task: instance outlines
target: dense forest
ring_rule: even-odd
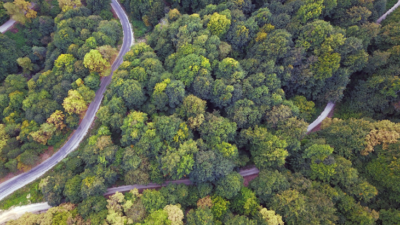
[[[45,199],[53,208],[41,215],[28,214],[7,224],[136,224],[274,224],[400,224],[400,123],[400,78],[400,9],[381,24],[373,22],[388,9],[385,0],[353,1],[337,0],[245,0],[153,1],[120,0],[132,20],[141,20],[149,29],[144,42],[136,43],[124,57],[124,61],[114,74],[106,92],[92,133],[79,148],[59,163],[51,173],[40,181],[39,188]],[[99,85],[101,77],[108,75],[122,35],[120,23],[112,17],[108,0],[88,0],[84,2],[67,0],[51,1],[37,1],[32,13],[11,15],[20,20],[23,43],[14,40],[12,34],[0,34],[0,78],[3,82],[0,88],[0,177],[33,166],[45,150],[65,139],[78,124]],[[193,185],[171,184],[158,190],[131,191],[103,197],[109,187],[136,184],[162,183],[185,178],[189,178]],[[338,103],[334,116],[323,121],[319,131],[306,134],[308,125],[329,100]],[[239,169],[255,166],[260,170],[259,175],[245,186]],[[21,6],[21,0],[3,4],[10,15],[10,5]]]

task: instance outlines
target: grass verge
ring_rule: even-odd
[[[5,210],[6,210],[13,206],[26,205],[32,203],[44,202],[43,196],[39,188],[39,183],[40,181],[38,180],[16,191],[6,198],[1,201],[0,202],[0,209]],[[27,197],[30,193],[30,198],[28,199]]]

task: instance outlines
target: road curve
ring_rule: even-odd
[[[36,213],[48,210],[51,206],[50,207],[46,201],[42,203],[38,203],[24,206],[19,206],[12,209],[4,212],[0,214],[0,225],[8,221],[17,219],[23,215],[24,213],[29,212]],[[168,181],[161,185],[154,183],[150,183],[147,185],[129,185],[112,188],[108,189],[104,196],[115,194],[117,192],[126,192],[136,188],[140,191],[147,189],[159,188],[167,185],[171,183],[176,184],[181,184],[190,185],[191,181],[188,179],[184,179],[180,180]],[[251,167],[253,168],[243,169],[238,173],[244,177],[254,175],[259,173],[259,170],[255,167]]]
[[[62,148],[44,162],[25,173],[19,175],[1,184],[0,185],[0,200],[4,199],[4,198],[20,188],[34,181],[40,177],[53,167],[60,161],[77,148],[82,140],[85,136],[90,126],[94,120],[94,118],[102,100],[104,92],[111,81],[112,74],[119,66],[123,61],[123,57],[130,49],[134,42],[133,33],[128,17],[120,5],[116,0],[112,0],[111,5],[121,22],[124,36],[123,39],[123,43],[119,52],[118,56],[112,66],[112,71],[110,75],[102,79],[100,87],[97,91],[94,99],[91,103],[81,123],[72,136],[65,144]]]
[[[384,14],[375,22],[379,24],[383,21],[383,20],[397,8],[400,6],[400,0],[392,7]]]

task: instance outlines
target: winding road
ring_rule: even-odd
[[[87,133],[91,124],[94,120],[97,111],[101,103],[106,87],[110,84],[113,72],[116,70],[123,61],[123,57],[130,49],[134,42],[133,33],[128,17],[120,5],[116,0],[112,0],[111,5],[119,18],[122,25],[124,37],[123,38],[123,43],[117,57],[112,66],[112,71],[110,75],[102,79],[100,87],[96,93],[94,100],[91,103],[81,123],[72,136],[65,144],[62,148],[44,162],[25,173],[23,173],[1,184],[0,185],[0,201],[15,191],[34,181],[43,175],[78,147],[80,143]]]
[[[12,193],[16,190],[37,179],[54,166],[71,152],[76,149],[88,130],[93,121],[102,100],[104,92],[111,81],[112,74],[119,66],[123,61],[123,57],[133,44],[134,43],[133,32],[128,17],[120,5],[116,0],[112,0],[111,6],[117,14],[122,24],[124,36],[123,43],[118,56],[112,66],[112,71],[110,75],[102,79],[100,89],[96,92],[96,96],[94,100],[90,105],[86,114],[80,125],[68,142],[55,154],[41,164],[29,171],[13,178],[4,183],[0,184],[0,200]],[[2,224],[9,220],[18,218],[26,212],[39,212],[48,210],[51,207],[45,202],[43,203],[38,203],[25,206],[19,206],[7,211],[0,213],[0,224]],[[116,192],[125,192],[135,188],[140,190],[165,186],[170,183],[182,183],[188,185],[192,184],[189,179],[182,179],[184,180],[169,181],[161,185],[153,183],[146,185],[131,185],[109,188],[104,195],[110,195]],[[308,132],[312,130],[325,119],[334,107],[335,103],[330,101],[326,106],[324,110],[317,119],[310,124],[307,130]],[[243,177],[258,174],[259,172],[257,168],[254,167],[249,169],[241,170],[240,173]],[[396,4],[377,20],[376,23],[380,24],[382,20],[383,20],[398,7],[400,6],[400,0]]]

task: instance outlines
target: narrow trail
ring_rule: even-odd
[[[51,208],[46,201],[42,203],[37,203],[25,206],[21,206],[15,207],[0,214],[0,224],[6,223],[7,221],[17,219],[27,212],[35,213],[39,213],[44,212]],[[147,189],[151,189],[158,188],[165,186],[169,184],[180,184],[191,185],[191,181],[188,179],[183,179],[181,180],[167,181],[163,184],[150,183],[147,185],[129,185],[112,188],[107,189],[107,192],[103,195],[106,196],[111,195],[117,192],[126,192],[135,188],[136,188],[140,191]],[[254,175],[259,173],[258,169],[254,167],[250,168],[244,169],[238,173],[244,177]]]

